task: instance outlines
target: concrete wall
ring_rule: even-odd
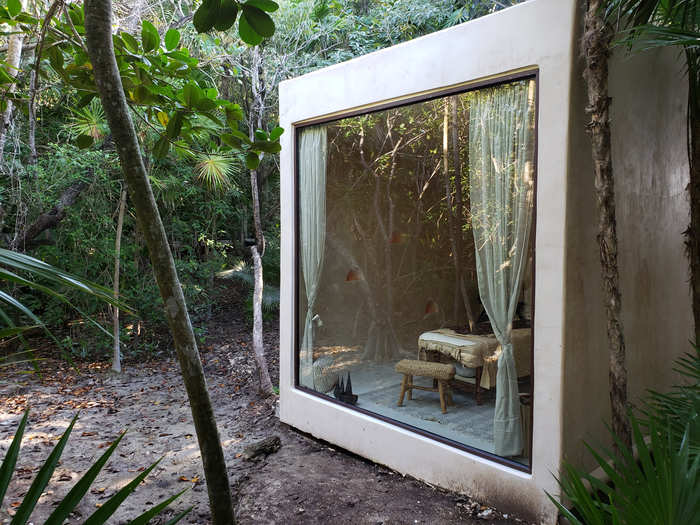
[[[618,49],[611,62],[610,91],[612,98],[613,161],[615,177],[623,319],[628,363],[630,401],[635,402],[646,389],[668,389],[673,382],[672,362],[675,357],[689,350],[693,329],[687,267],[681,232],[687,227],[689,211],[685,189],[688,181],[688,165],[685,135],[687,84],[677,52],[665,50],[630,57],[624,49]],[[608,389],[608,353],[600,274],[599,252],[596,240],[597,223],[589,140],[585,133],[585,88],[581,78],[581,65],[578,61],[572,93],[572,125],[569,188],[567,203],[566,326],[563,432],[565,457],[583,466],[592,467],[594,463],[582,445],[582,439],[592,443],[609,443],[609,435],[602,421],[610,421]]]
[[[555,511],[543,491],[558,492],[552,473],[557,471],[561,455],[562,370],[565,239],[570,94],[575,48],[575,0],[532,0],[513,8],[283,83],[280,87],[280,122],[287,131],[282,138],[281,173],[282,211],[282,240],[280,362],[281,419],[295,427],[399,471],[495,504],[505,511],[517,511],[537,522],[552,523]],[[532,472],[528,474],[454,448],[296,390],[293,383],[295,254],[294,218],[295,202],[293,128],[311,120],[451,87],[463,85],[526,70],[539,70],[539,86],[536,265],[534,422]]]

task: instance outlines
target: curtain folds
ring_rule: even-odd
[[[470,191],[473,234],[475,239],[477,276],[480,297],[502,350],[498,360],[494,425],[495,453],[502,456],[514,456],[523,453],[523,442],[516,369],[511,339],[512,323],[520,292],[522,277],[527,264],[534,195],[533,167],[534,151],[534,81],[521,81],[474,92],[471,106],[469,127]]]
[[[300,243],[299,252],[307,301],[307,308],[300,351],[300,385],[313,388],[312,370],[313,358],[313,336],[314,322],[319,319],[313,312],[324,259],[326,227],[326,172],[327,150],[327,131],[325,126],[307,127],[301,131],[299,151],[299,237]]]

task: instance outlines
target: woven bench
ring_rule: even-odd
[[[403,406],[404,397],[407,393],[408,400],[412,400],[412,390],[416,389],[433,392],[439,392],[442,413],[447,413],[447,405],[454,405],[448,383],[455,375],[455,369],[454,365],[416,360],[403,359],[395,365],[396,372],[403,374],[400,396],[397,406]],[[437,387],[426,387],[413,384],[413,376],[429,377],[437,382]]]

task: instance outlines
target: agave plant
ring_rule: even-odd
[[[48,484],[67,442],[78,416],[76,415],[40,469],[11,520],[10,525],[26,525],[41,495]],[[82,477],[59,503],[47,519],[44,525],[61,525],[66,520],[83,498],[101,470],[112,455],[124,435],[123,432]],[[111,497],[84,521],[84,525],[98,525],[106,523],[122,503],[139,485],[161,460],[157,460]],[[21,442],[30,410],[26,410],[0,468],[0,506],[2,506],[3,500],[11,480],[19,453]],[[129,522],[132,525],[145,525],[185,492],[184,490],[159,503]],[[167,522],[167,525],[175,524],[191,511],[192,506]]]

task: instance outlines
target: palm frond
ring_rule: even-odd
[[[209,153],[198,156],[196,165],[197,177],[201,184],[211,191],[216,192],[221,192],[232,188],[235,184],[232,177],[240,172],[240,164],[237,158],[230,156],[219,154]]]
[[[93,99],[88,106],[80,109],[71,109],[72,114],[66,127],[70,136],[75,138],[81,135],[86,135],[91,137],[96,141],[102,138],[108,130],[108,126],[104,112],[100,103],[97,99]]]

